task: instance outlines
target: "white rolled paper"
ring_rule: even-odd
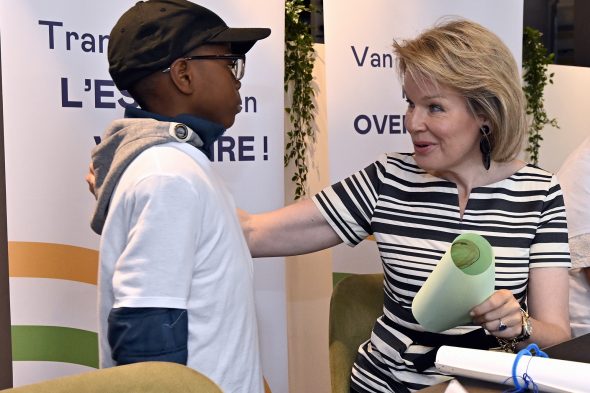
[[[517,355],[504,352],[489,351],[447,346],[443,346],[438,350],[435,362],[435,367],[445,373],[513,386],[512,379],[512,368]],[[521,377],[526,373],[542,392],[575,393],[588,393],[590,389],[588,378],[590,374],[590,364],[533,356],[521,356],[517,365],[516,375]],[[518,383],[524,385],[521,378]]]
[[[495,284],[495,261],[492,247],[482,236],[472,233],[466,233],[458,236],[441,259],[413,300],[412,311],[415,318],[426,330],[433,332],[441,332],[471,322],[469,311],[475,306],[483,302],[493,293]]]

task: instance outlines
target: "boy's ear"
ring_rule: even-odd
[[[174,62],[170,68],[170,77],[172,81],[175,86],[181,93],[186,94],[191,94],[193,89],[193,76],[187,60],[179,59]]]

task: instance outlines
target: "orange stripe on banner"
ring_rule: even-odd
[[[18,277],[51,278],[82,282],[97,285],[98,251],[69,245],[33,242],[13,242],[8,242],[9,277]]]

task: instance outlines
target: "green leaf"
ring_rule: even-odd
[[[292,162],[296,165],[295,172],[291,180],[296,183],[295,200],[305,195],[307,186],[306,182],[307,176],[307,158],[308,144],[315,140],[315,132],[313,126],[315,107],[313,103],[315,92],[312,85],[313,79],[313,68],[315,57],[315,53],[313,49],[313,39],[310,26],[302,19],[302,13],[311,13],[311,7],[307,6],[303,0],[285,0],[285,54],[284,89],[291,107],[284,109],[289,116],[290,128],[286,133],[287,139],[286,143],[285,166]]]
[[[552,64],[554,57],[553,53],[548,54],[546,49],[541,42],[542,35],[540,31],[527,26],[523,32],[523,89],[527,103],[526,112],[532,120],[528,130],[529,135],[528,140],[529,143],[525,150],[529,153],[530,161],[537,166],[538,160],[540,143],[543,139],[539,132],[543,129],[546,124],[557,125],[556,119],[549,119],[544,107],[544,99],[543,95],[545,86],[549,83],[553,83],[552,79],[554,75],[553,73],[547,75],[548,64]]]

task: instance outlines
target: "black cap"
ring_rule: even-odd
[[[138,81],[151,73],[165,69],[176,60],[195,48],[203,44],[229,43],[233,53],[244,54],[251,49],[255,42],[270,35],[270,28],[231,28],[216,14],[210,10],[186,0],[149,0],[138,2],[122,15],[110,33],[108,48],[109,71],[114,82],[120,90],[126,90]]]

